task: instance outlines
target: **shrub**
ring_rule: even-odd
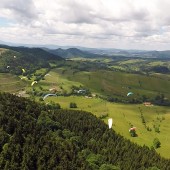
[[[77,108],[77,104],[73,102],[70,103],[70,108]]]
[[[153,145],[155,149],[160,147],[161,144],[158,138],[154,138],[153,143]]]

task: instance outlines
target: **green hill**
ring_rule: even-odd
[[[61,110],[57,110],[45,105],[40,105],[34,102],[8,94],[0,94],[0,139],[0,169],[11,169],[15,170],[22,169],[43,169],[41,170],[50,169],[75,169],[90,170],[97,169],[101,170],[110,169],[118,169],[125,170],[130,169],[134,170],[139,169],[151,169],[158,168],[162,170],[170,169],[170,161],[159,156],[153,149],[151,151],[147,146],[140,147],[123,138],[123,137],[117,134],[112,130],[102,121],[94,116],[90,113],[81,111]]]
[[[0,45],[0,72],[5,72],[3,73],[9,72],[13,74],[19,75],[22,74],[22,69],[23,67],[26,71],[25,75],[28,74],[32,73],[36,70],[42,68],[49,68],[50,66],[49,62],[55,62],[63,60],[61,57],[57,56],[39,48],[35,48],[17,47],[13,47],[2,45]]]
[[[74,48],[62,49],[61,48],[53,50],[49,49],[44,49],[51,53],[62,57],[65,58],[74,58],[78,57],[85,58],[95,58],[102,57],[102,58],[105,56],[98,54],[92,53],[78,49],[79,48]]]
[[[7,73],[0,73],[0,91],[13,93],[19,91],[23,89],[27,84],[27,83],[23,81],[22,82],[20,78],[14,75]]]
[[[167,79],[159,78],[161,77],[143,75],[126,73],[122,72],[115,71],[101,70],[93,71],[89,72],[81,71],[76,72],[76,71],[68,69],[62,70],[64,69],[56,69],[50,73],[56,76],[54,77],[58,77],[57,81],[61,86],[64,78],[65,79],[76,83],[78,82],[93,92],[103,96],[110,101],[119,101],[123,102],[140,103],[146,101],[156,101],[157,98],[159,98],[160,94],[164,94],[164,100],[170,99],[170,81]],[[133,95],[132,95],[128,97],[127,94],[129,92],[133,92]],[[55,84],[55,79],[53,79],[53,80]],[[47,80],[48,82],[48,77]]]

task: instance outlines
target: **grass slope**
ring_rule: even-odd
[[[55,77],[52,82],[58,81],[59,82],[63,83],[61,82],[67,81],[72,82],[70,85],[78,82],[88,88],[92,91],[98,93],[120,97],[127,97],[126,95],[130,90],[134,93],[133,97],[137,97],[136,98],[140,96],[145,95],[149,97],[154,97],[160,93],[164,93],[165,97],[170,98],[170,81],[167,79],[162,79],[159,77],[147,76],[143,75],[131,74],[119,72],[105,71],[84,72],[64,71],[61,69],[56,69],[51,72],[52,73],[54,78]],[[56,81],[56,77],[58,77],[58,78]]]
[[[44,101],[47,102],[53,101],[60,104],[62,108],[68,109],[69,107],[69,103],[71,102],[75,102],[78,106],[77,110],[84,110],[92,113],[99,117],[103,114],[109,114],[109,117],[113,118],[113,129],[117,132],[121,134],[123,136],[140,145],[146,145],[150,147],[151,147],[153,143],[153,139],[156,137],[160,140],[161,144],[161,147],[156,151],[161,154],[161,156],[168,158],[170,158],[170,153],[166,150],[170,150],[170,146],[169,144],[170,140],[170,136],[168,135],[170,130],[170,123],[169,125],[170,117],[170,107],[155,106],[147,107],[143,105],[138,105],[111,103],[105,101],[98,98],[89,98],[72,96],[68,97],[63,97],[60,96],[56,97],[49,97]],[[129,133],[129,129],[131,124],[137,127],[137,131],[138,137],[132,138]],[[140,110],[141,110],[146,122],[146,126],[148,126],[153,130],[151,131],[147,131],[147,130],[142,122],[140,115]],[[160,126],[159,129],[160,129],[160,133],[155,132],[154,127],[153,129],[154,124],[156,126]],[[103,120],[107,123],[107,118]]]
[[[49,76],[45,76],[45,80],[40,81],[40,85],[42,85],[42,86],[47,88],[49,86],[51,87],[55,87],[57,89],[63,89],[68,92],[72,91],[71,90],[71,88],[73,85],[78,86],[82,85],[81,83],[74,81],[69,80],[65,78],[60,74],[57,74],[56,71],[50,71],[48,75]],[[61,69],[60,71],[62,71]]]
[[[26,86],[26,83],[25,82],[20,80],[20,78],[11,74],[5,73],[0,73],[0,91],[9,92],[11,93],[16,92],[22,89]]]

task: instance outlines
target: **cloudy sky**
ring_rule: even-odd
[[[170,0],[84,0],[86,1],[80,0],[1,0],[0,7],[0,40],[3,41],[15,43],[32,44],[42,44],[65,45],[74,46],[97,47],[129,49],[163,50],[170,49]]]

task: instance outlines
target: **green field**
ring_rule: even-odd
[[[46,88],[49,87],[53,88],[53,87],[60,91],[63,89],[67,92],[70,92],[71,90],[71,88],[73,85],[78,86],[82,85],[81,83],[74,81],[69,80],[64,77],[61,75],[56,73],[56,71],[50,71],[48,76],[45,76],[45,79],[40,81],[40,85],[41,85]],[[60,71],[63,71],[61,68]]]
[[[130,74],[126,73],[109,71],[104,71],[82,72],[84,71],[78,72],[74,72],[74,70],[66,70],[60,69],[56,69],[48,73],[52,75],[45,78],[46,79],[40,82],[47,83],[57,83],[61,86],[68,91],[72,85],[78,86],[82,85],[90,89],[92,92],[105,95],[110,95],[118,97],[127,98],[126,94],[130,91],[134,93],[133,97],[136,98],[141,97],[139,96],[145,95],[151,98],[161,93],[162,93],[166,96],[165,97],[170,99],[170,82],[169,80],[154,76],[150,76],[134,74]]]
[[[0,73],[0,91],[8,92],[13,93],[23,89],[23,87],[24,89],[26,85],[25,81],[23,81],[18,77],[11,74],[4,73]]]
[[[152,146],[153,139],[156,137],[160,140],[161,144],[161,148],[157,149],[158,154],[159,152],[163,157],[170,158],[170,152],[167,152],[167,150],[170,150],[170,146],[169,144],[170,140],[170,136],[168,135],[170,130],[170,107],[150,106],[149,107],[142,105],[136,105],[112,103],[107,102],[98,98],[89,98],[73,96],[67,97],[63,97],[60,96],[56,97],[49,97],[44,101],[47,103],[51,101],[55,101],[55,102],[60,104],[62,108],[67,109],[69,109],[69,103],[74,101],[77,105],[79,110],[84,110],[90,112],[94,114],[98,117],[104,114],[108,113],[109,117],[113,118],[113,128],[116,132],[120,134],[126,138],[140,145],[146,145],[150,147]],[[138,137],[130,137],[129,130],[131,124],[137,128],[137,131]],[[146,126],[148,126],[153,130],[151,131],[147,131],[147,130],[142,122],[140,115],[140,110],[141,110],[146,122]],[[158,126],[159,126],[160,132],[158,133],[154,131],[153,125]],[[108,117],[103,120],[107,123],[107,121]]]
[[[127,59],[123,58],[125,59],[118,61],[120,60],[116,61],[110,61],[109,66],[109,68],[111,68],[124,71],[127,72],[127,71],[130,72],[136,72],[136,71],[138,72],[145,73],[149,71],[150,72],[149,70],[154,67],[164,66],[170,69],[170,61],[167,61],[159,59],[160,60],[148,59],[139,58],[135,59]],[[104,59],[103,63],[105,61]]]

